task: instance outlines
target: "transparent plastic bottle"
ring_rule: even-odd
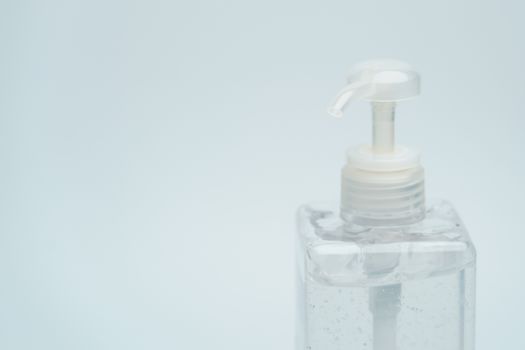
[[[298,276],[297,336],[296,343],[299,350],[474,350],[475,275],[475,249],[464,226],[455,210],[448,202],[440,200],[426,202],[424,196],[424,175],[417,156],[393,145],[393,107],[392,102],[416,95],[419,91],[419,77],[408,65],[395,61],[375,61],[359,66],[351,77],[349,85],[332,105],[337,116],[350,97],[367,98],[374,104],[374,128],[381,127],[382,131],[374,130],[374,145],[349,153],[348,162],[343,171],[341,203],[322,203],[302,205],[298,212],[297,258]],[[392,121],[392,130],[383,124],[386,119]],[[380,80],[383,85],[378,88],[373,84]],[[404,78],[397,76],[391,72],[404,73]],[[376,78],[386,71],[388,77]],[[367,89],[356,92],[351,89]]]
[[[474,350],[475,250],[462,223],[453,207],[446,201],[435,201],[429,205],[424,219],[409,225],[393,226],[362,226],[340,219],[337,204],[312,204],[301,206],[298,215],[298,306],[297,349],[320,350],[352,349],[395,350]]]

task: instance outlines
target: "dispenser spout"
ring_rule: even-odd
[[[343,116],[345,108],[350,101],[362,98],[366,95],[370,87],[367,83],[368,82],[360,81],[350,83],[341,90],[333,101],[330,105],[328,109],[328,113],[335,117],[340,118]]]

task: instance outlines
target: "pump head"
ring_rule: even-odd
[[[329,108],[329,113],[336,117],[341,117],[346,106],[349,102],[361,99],[373,102],[394,102],[412,98],[420,94],[420,82],[419,75],[408,64],[401,61],[391,60],[371,60],[355,65],[351,70],[347,80],[348,84],[339,93]]]
[[[415,151],[395,144],[394,129],[396,102],[412,98],[420,93],[420,76],[406,63],[394,60],[372,60],[354,66],[349,75],[347,86],[342,89],[328,109],[329,113],[339,118],[350,101],[364,100],[372,102],[373,120],[373,140],[371,146],[365,145],[348,152],[346,165],[343,169],[341,204],[341,215],[343,219],[364,224],[377,224],[382,225],[403,224],[420,220],[424,215],[424,173],[419,161],[419,154]]]

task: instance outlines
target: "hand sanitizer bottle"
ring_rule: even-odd
[[[474,350],[475,256],[475,249],[462,222],[451,204],[442,200],[426,201],[424,190],[424,172],[417,152],[394,143],[394,110],[397,102],[419,95],[419,75],[406,63],[390,60],[368,61],[354,67],[348,79],[348,84],[338,95],[328,111],[339,118],[348,102],[361,99],[371,101],[373,118],[373,145],[365,145],[349,151],[342,173],[341,199],[339,204],[323,203],[306,204],[300,207],[298,214],[297,260],[298,264],[297,350]]]

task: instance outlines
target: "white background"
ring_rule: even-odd
[[[43,1],[1,0],[0,13],[0,348],[5,350],[54,349],[217,349],[244,350],[293,349],[294,289],[293,244],[295,207],[303,202],[319,199],[338,200],[340,170],[346,147],[370,140],[369,107],[364,103],[351,107],[344,121],[330,119],[324,108],[342,85],[350,64],[367,58],[390,57],[410,61],[422,74],[422,96],[398,108],[398,141],[422,149],[427,175],[427,195],[451,199],[461,214],[478,248],[477,350],[525,349],[523,292],[525,283],[523,268],[525,175],[524,158],[524,8],[520,1],[279,1],[212,0],[184,1]]]

